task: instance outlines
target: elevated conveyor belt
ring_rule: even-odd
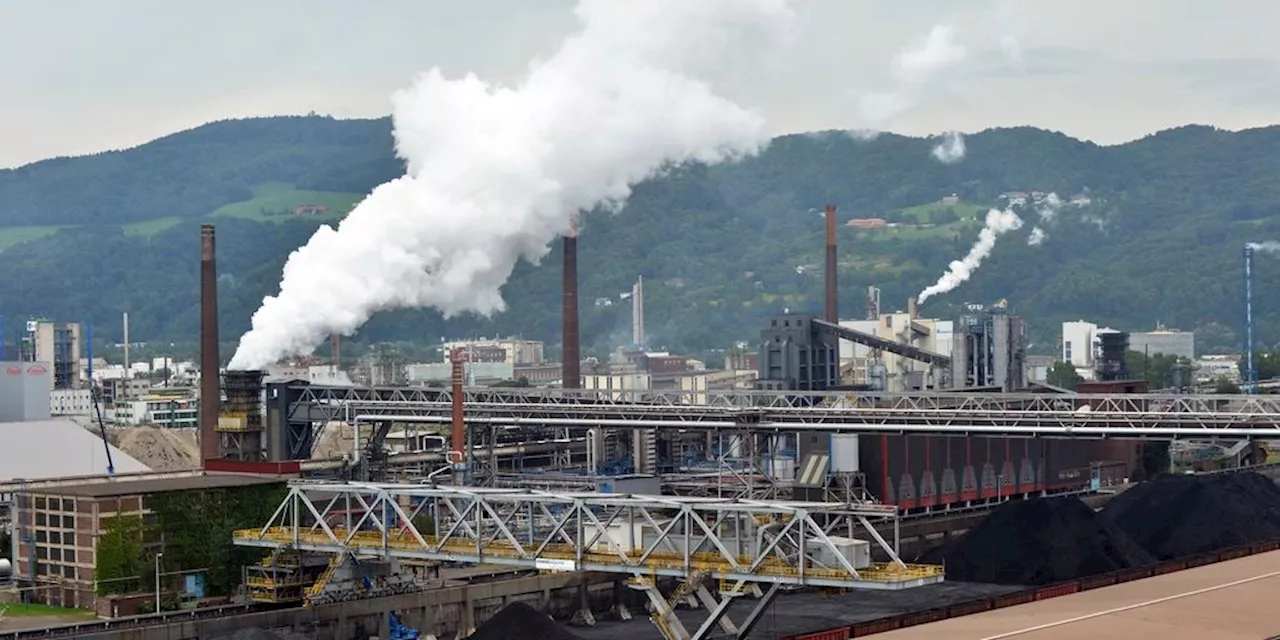
[[[924,350],[905,344],[883,338],[815,318],[811,320],[814,325],[852,342],[897,355],[913,360],[944,368],[951,367],[951,357]],[[913,329],[918,331],[925,328],[921,326],[918,330],[913,322]]]

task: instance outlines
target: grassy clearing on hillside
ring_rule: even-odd
[[[0,228],[0,251],[24,242],[45,237],[57,232],[62,226],[19,226],[17,227],[6,227]]]
[[[337,220],[344,216],[364,197],[360,194],[336,192],[298,190],[293,185],[281,183],[268,183],[254,188],[253,192],[255,197],[251,200],[224,205],[210,214],[214,217],[235,217],[263,222],[278,223],[295,217],[293,211],[295,207],[311,205],[326,207],[328,211],[307,216],[325,220]]]
[[[125,236],[141,236],[148,237],[153,236],[174,226],[181,222],[182,218],[173,216],[134,223],[122,226]]]
[[[929,222],[931,216],[934,212],[952,209],[962,221],[978,219],[987,212],[987,207],[965,202],[948,205],[939,202],[935,202],[901,209],[901,213],[904,219],[922,222]]]

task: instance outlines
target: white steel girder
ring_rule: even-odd
[[[544,570],[623,573],[656,581],[660,576],[687,580],[696,575],[727,581],[845,588],[900,589],[942,581],[942,567],[905,564],[870,521],[897,517],[896,507],[870,504],[785,502],[593,493],[550,493],[537,490],[295,481],[269,522],[261,528],[234,532],[235,545],[272,549],[284,547],[304,551],[531,567]],[[856,523],[891,560],[857,568],[828,533],[852,528]]]
[[[559,430],[605,427],[711,430],[748,430],[759,432],[816,431],[876,434],[1006,435],[1035,437],[1280,438],[1280,396],[1216,395],[969,393],[934,392],[913,394],[716,391],[682,393],[555,390],[466,389],[464,403],[468,423],[551,428]],[[306,416],[319,422],[347,416],[368,420],[438,423],[450,420],[452,391],[439,389],[305,387],[290,412],[296,420]]]

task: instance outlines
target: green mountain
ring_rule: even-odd
[[[779,137],[759,156],[731,166],[687,166],[640,185],[622,213],[588,215],[580,249],[584,341],[600,350],[629,339],[629,307],[618,299],[639,274],[646,278],[647,327],[654,344],[698,353],[756,337],[763,316],[783,310],[820,310],[822,223],[816,211],[833,202],[842,218],[884,218],[891,226],[874,230],[841,226],[841,310],[844,317],[863,317],[866,286],[880,286],[884,308],[899,308],[966,252],[977,236],[983,212],[1010,191],[1088,194],[1088,206],[1066,205],[1047,223],[1030,207],[1020,212],[1027,224],[1003,237],[971,281],[926,303],[921,313],[943,317],[957,315],[963,303],[1005,299],[1028,320],[1038,350],[1050,349],[1062,320],[1085,318],[1135,331],[1162,324],[1199,331],[1201,350],[1236,349],[1242,305],[1241,248],[1245,242],[1280,238],[1280,126],[1233,133],[1191,125],[1109,148],[1032,128],[995,129],[967,137],[965,161],[945,166],[929,157],[934,141],[886,134],[865,142],[836,131]],[[263,296],[274,292],[285,258],[321,224],[336,221],[373,187],[400,174],[388,120],[341,120],[312,116],[223,121],[122,151],[44,161],[0,173],[0,308],[12,340],[17,320],[38,316],[70,320],[92,318],[99,336],[119,336],[120,311],[130,312],[131,336],[138,340],[193,342],[198,328],[198,225],[212,221],[218,225],[222,336],[229,341],[241,335]],[[385,340],[437,341],[440,336],[520,334],[558,343],[558,257],[554,251],[543,266],[521,265],[504,291],[511,310],[492,318],[463,317],[445,321],[431,311],[404,311],[379,315],[352,341],[357,344]],[[1280,340],[1280,291],[1270,273],[1280,273],[1280,256],[1258,258],[1257,303],[1261,344]],[[1027,244],[1034,225],[1047,234],[1039,247]]]

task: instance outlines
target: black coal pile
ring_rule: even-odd
[[[1161,560],[1214,551],[1234,546],[1280,538],[1280,487],[1260,474],[1250,472],[1202,476],[1186,475],[1163,475],[1135,486],[1116,496],[1103,511],[1104,518],[1122,530],[1154,556]]]
[[[1009,502],[996,509],[978,525],[952,544],[925,554],[919,559],[924,563],[945,563],[947,580],[1015,585],[1043,585],[1116,570],[1152,564],[1156,560],[1139,545],[1075,496]]]
[[[468,637],[468,640],[582,640],[559,625],[550,617],[523,603],[517,602],[505,607],[478,628],[475,633]]]

